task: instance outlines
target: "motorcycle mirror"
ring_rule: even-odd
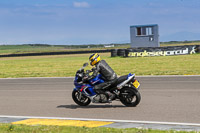
[[[87,66],[88,66],[88,63],[84,63],[82,68],[78,69],[81,71],[82,70]]]
[[[83,66],[84,67],[88,66],[88,63],[84,63]]]

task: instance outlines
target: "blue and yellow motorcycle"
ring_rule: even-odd
[[[72,97],[75,103],[81,106],[86,106],[90,104],[91,102],[94,103],[109,103],[110,101],[108,100],[109,96],[106,92],[109,91],[115,94],[115,98],[112,100],[120,100],[122,104],[129,107],[133,107],[137,106],[140,102],[141,98],[140,91],[139,93],[140,84],[138,80],[136,80],[135,75],[130,73],[126,75],[119,77],[115,83],[107,88],[103,89],[99,92],[97,94],[94,90],[94,86],[96,85],[104,82],[104,80],[101,74],[98,74],[95,78],[91,79],[88,78],[90,74],[93,71],[89,70],[84,70],[87,65],[88,67],[88,63],[84,63],[82,67],[76,72],[74,83],[75,87],[72,93]]]

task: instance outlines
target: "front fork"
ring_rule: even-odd
[[[82,94],[79,89],[75,88],[74,87],[74,91],[77,91],[78,92],[78,96],[77,98],[80,102],[82,95]]]
[[[82,94],[79,90],[78,92],[79,96],[78,94],[78,99],[80,102],[82,95]]]

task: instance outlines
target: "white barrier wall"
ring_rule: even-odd
[[[152,48],[154,47],[144,48],[138,48],[124,49],[120,49],[111,51],[111,56],[115,56],[132,57],[140,57],[157,56],[163,56],[180,55],[193,54],[199,51],[197,50],[200,46],[200,45],[191,45],[193,46],[189,45],[191,46],[176,46],[164,47],[160,47]],[[114,54],[116,53],[121,53],[119,54]],[[120,51],[120,52],[116,52],[116,51]],[[124,53],[121,52],[123,52],[124,50]]]

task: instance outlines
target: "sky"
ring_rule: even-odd
[[[98,44],[121,43],[130,43],[130,26],[134,25],[153,24],[159,24],[159,29],[160,41],[169,41],[200,40],[200,0],[0,0],[0,44],[33,44],[37,43],[44,44],[65,45],[88,44]]]

